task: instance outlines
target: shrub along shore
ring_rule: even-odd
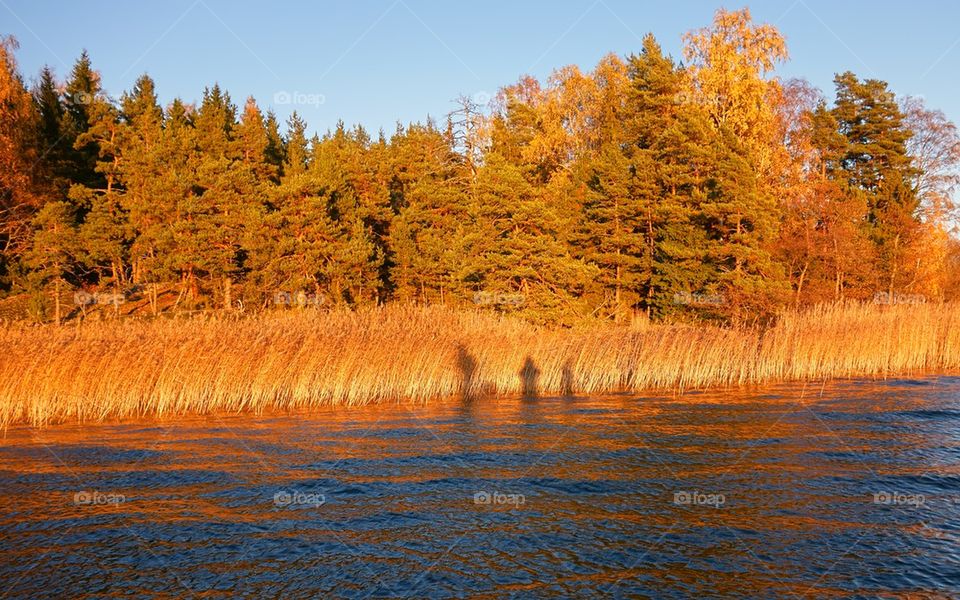
[[[0,331],[0,426],[41,425],[213,412],[255,412],[391,401],[421,402],[443,398],[479,399],[493,395],[582,395],[614,391],[683,390],[780,381],[952,371],[960,366],[960,304],[893,305],[847,304],[783,313],[768,327],[729,327],[635,323],[561,329],[538,327],[521,320],[488,313],[397,306],[360,312],[303,310],[268,313],[246,318],[197,318],[85,322],[75,327],[7,325]]]

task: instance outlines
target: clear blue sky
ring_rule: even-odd
[[[0,33],[14,34],[22,46],[17,56],[24,74],[31,82],[45,63],[63,78],[82,49],[87,48],[108,92],[118,97],[144,71],[155,79],[164,104],[177,96],[187,101],[198,101],[204,87],[218,81],[240,105],[249,94],[284,119],[296,107],[312,130],[324,131],[341,118],[349,124],[361,123],[374,133],[382,126],[389,135],[397,123],[445,115],[459,93],[482,98],[527,73],[543,78],[558,66],[576,64],[587,70],[608,51],[623,55],[639,50],[641,35],[652,30],[666,50],[678,57],[682,32],[709,24],[718,1],[673,2],[628,0],[447,2],[418,0],[264,3],[206,0],[167,0],[161,3],[143,2],[0,0]],[[804,76],[832,97],[832,76],[849,69],[861,76],[886,79],[898,94],[923,95],[929,106],[942,109],[954,121],[960,120],[960,27],[960,3],[937,1],[888,2],[788,0],[750,4],[755,20],[775,23],[787,37],[792,60],[778,71],[782,77]],[[724,4],[731,10],[743,4]]]

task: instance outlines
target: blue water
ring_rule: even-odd
[[[960,378],[941,378],[823,383],[667,396],[616,395],[597,398],[491,399],[417,407],[389,406],[317,410],[305,415],[211,416],[166,421],[8,430],[0,444],[0,598],[149,596],[153,597],[573,597],[960,598]]]

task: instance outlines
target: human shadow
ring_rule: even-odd
[[[476,360],[463,345],[458,345],[457,350],[457,364],[461,377],[461,383],[460,394],[462,400],[469,400],[473,399],[475,392],[475,381],[478,364]]]
[[[519,373],[524,399],[536,398],[538,394],[540,370],[536,366],[531,357],[527,355],[522,368]]]
[[[570,399],[574,398],[574,376],[571,359],[567,359],[563,364],[561,376],[561,390],[562,398],[566,399]]]

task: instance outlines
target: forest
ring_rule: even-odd
[[[589,73],[573,65],[557,69],[545,82],[526,76],[500,90],[488,104],[461,96],[450,114],[376,133],[342,123],[316,136],[296,112],[283,124],[252,97],[237,105],[227,91],[212,83],[196,104],[179,99],[162,106],[153,80],[145,73],[119,99],[107,96],[91,58],[85,51],[62,81],[47,67],[28,85],[16,62],[17,41],[6,37],[0,48],[0,302],[24,305],[23,318],[57,324],[105,304],[104,315],[200,311],[243,313],[313,308],[363,308],[393,303],[484,308],[539,323],[624,322],[639,315],[656,320],[750,323],[781,310],[849,300],[885,304],[940,303],[960,296],[960,255],[953,198],[960,178],[960,135],[946,116],[917,97],[896,97],[886,82],[839,72],[832,90],[819,90],[804,80],[776,78],[775,71],[788,57],[786,42],[775,26],[755,23],[747,10],[717,12],[712,24],[684,35],[682,57],[667,56],[651,33],[631,56],[606,55]]]

